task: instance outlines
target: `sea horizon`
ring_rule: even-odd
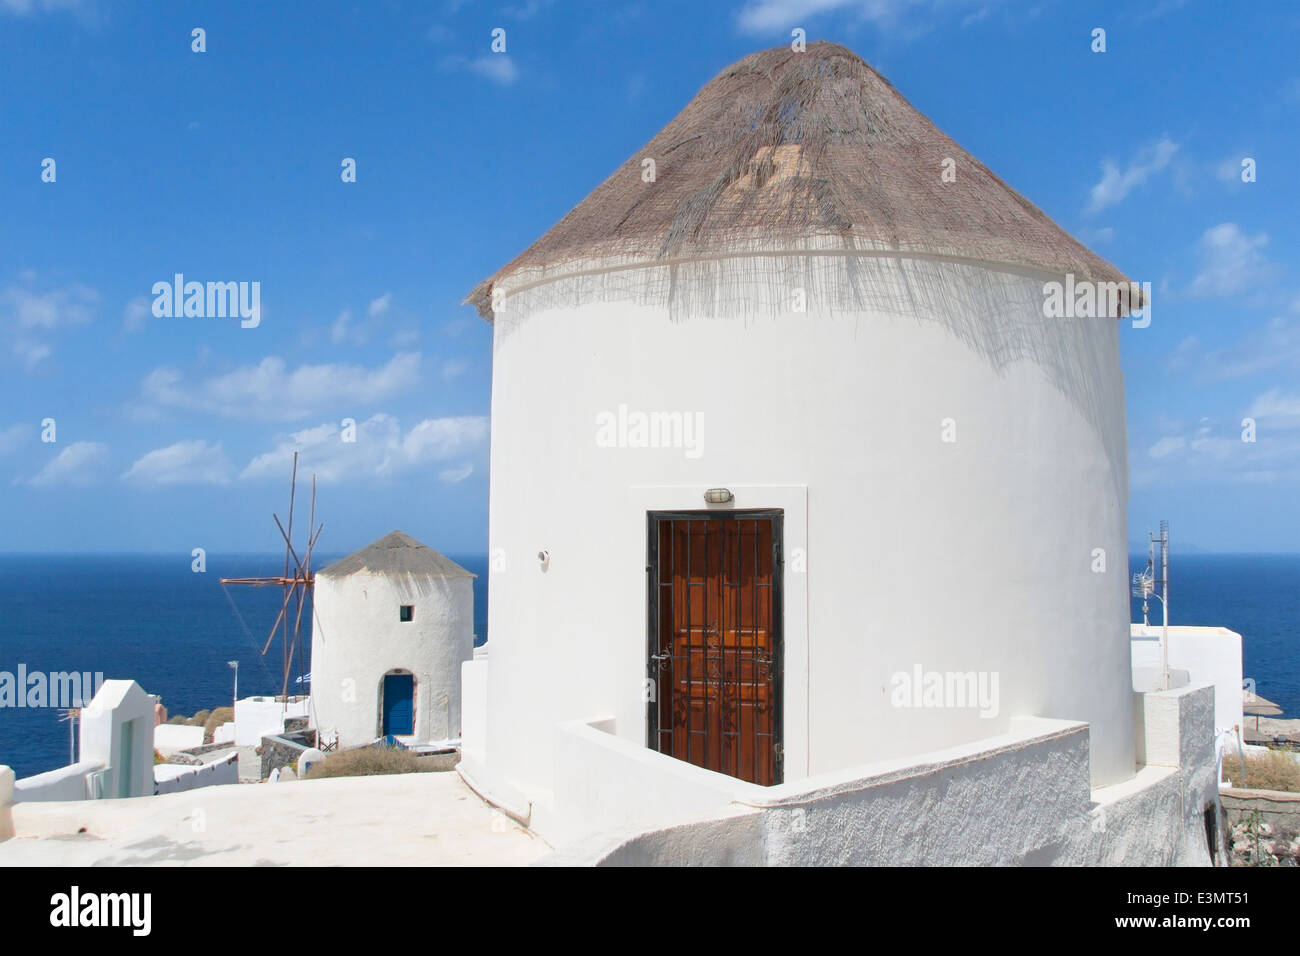
[[[217,578],[280,573],[284,551],[206,552],[207,572],[193,573],[189,552],[163,551],[80,552],[0,551],[0,671],[14,672],[20,662],[30,670],[103,672],[106,678],[130,678],[161,698],[172,716],[227,705],[233,700],[233,672],[225,662],[239,659],[239,697],[279,693],[283,678],[278,638],[265,658],[260,652],[282,600],[280,589],[218,585]],[[1282,707],[1285,717],[1300,716],[1300,552],[1176,552],[1171,559],[1171,623],[1225,627],[1243,635],[1243,676],[1255,680],[1258,693]],[[54,709],[0,708],[0,763],[12,766],[19,778],[50,770],[67,763],[70,733]],[[487,641],[488,553],[447,552],[447,556],[475,574],[475,643]],[[310,606],[302,627],[303,652],[292,674],[309,669]],[[1146,548],[1127,555],[1131,572],[1146,567]],[[331,551],[312,556],[317,570],[345,554]],[[1130,622],[1141,621],[1141,600],[1132,599]],[[1160,602],[1150,600],[1150,621],[1161,622]]]

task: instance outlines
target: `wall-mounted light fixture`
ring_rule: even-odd
[[[550,555],[549,550],[540,550],[537,555],[542,570],[545,571],[549,568]]]
[[[726,488],[709,488],[704,494],[704,498],[707,503],[714,504],[721,504],[731,502],[734,497],[731,491]]]

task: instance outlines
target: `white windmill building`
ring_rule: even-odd
[[[523,253],[473,290],[469,299],[494,326],[490,517],[489,653],[467,666],[463,774],[480,791],[549,838],[744,803],[758,807],[863,767],[878,768],[1029,732],[1023,719],[1076,722],[1070,786],[1103,787],[1132,779],[1137,745],[1130,668],[1126,550],[1127,459],[1118,309],[1098,318],[1045,318],[1048,286],[1128,281],[952,141],[852,52],[830,43],[754,53],[720,73],[665,128]]]
[[[317,728],[326,739],[336,734],[341,747],[360,745],[389,734],[407,744],[443,741],[460,736],[460,666],[473,655],[473,574],[439,553],[396,530],[364,548],[315,573],[311,651],[312,707]]]

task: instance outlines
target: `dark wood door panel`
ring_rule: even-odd
[[[701,767],[769,786],[780,780],[780,512],[763,512],[718,516],[712,513],[663,513],[650,515],[650,611],[649,674],[656,692],[650,707],[650,746]]]

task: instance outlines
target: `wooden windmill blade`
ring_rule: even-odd
[[[287,527],[274,512],[272,517],[285,546],[282,575],[274,576],[219,579],[222,585],[241,585],[255,587],[281,587],[284,595],[280,609],[272,625],[266,642],[260,653],[267,655],[278,630],[282,637],[282,697],[287,697],[289,678],[295,651],[301,648],[301,627],[303,610],[314,582],[310,564],[311,555],[324,526],[314,527],[316,487],[315,475],[312,476],[312,493],[306,550],[302,558],[294,547],[292,538],[296,505],[296,483],[298,455],[294,452],[291,475],[290,506],[287,517]],[[289,608],[294,599],[298,602],[291,635]]]
[[[267,641],[262,650],[263,656],[267,653],[274,639],[276,632],[279,627],[288,607],[292,595],[292,591],[286,590],[285,597],[280,610],[270,631]]]

